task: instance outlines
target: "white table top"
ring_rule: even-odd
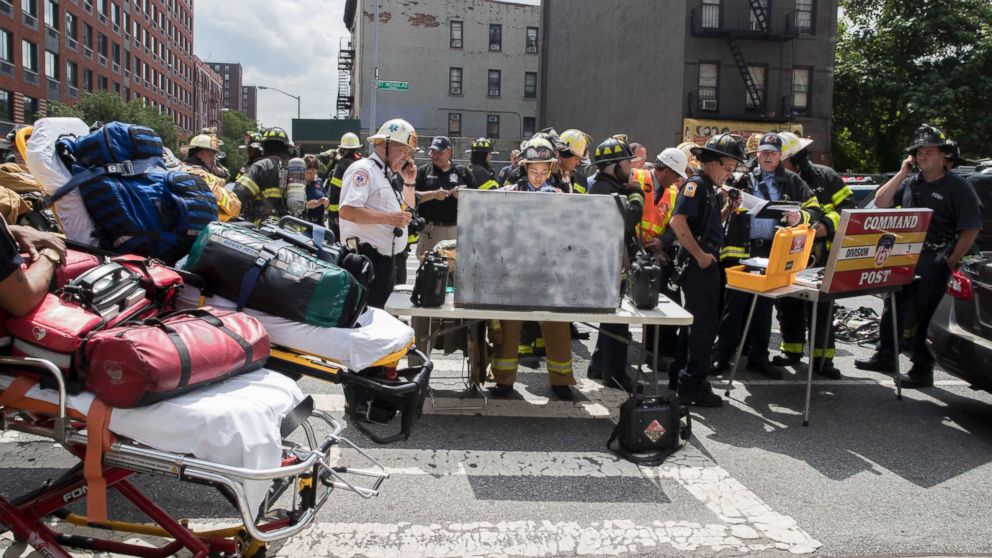
[[[399,286],[388,299],[385,310],[396,316],[406,316],[453,319],[504,320],[567,322],[621,323],[634,324],[683,326],[692,324],[692,315],[682,307],[663,295],[659,295],[659,305],[653,310],[637,310],[625,296],[620,308],[611,313],[602,313],[583,311],[566,311],[528,310],[519,309],[505,310],[454,307],[452,294],[447,295],[444,306],[432,308],[416,307],[410,302],[410,286]]]

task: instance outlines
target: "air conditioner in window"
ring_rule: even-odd
[[[717,99],[701,99],[701,110],[709,110],[713,111],[717,110]]]

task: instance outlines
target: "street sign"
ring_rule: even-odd
[[[381,90],[386,90],[405,91],[409,90],[409,82],[397,81],[392,81],[378,80],[377,84],[377,88]]]

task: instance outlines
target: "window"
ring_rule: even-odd
[[[109,89],[109,80],[104,76],[99,76],[98,80],[99,82],[99,89],[102,91],[108,91]]]
[[[448,137],[461,137],[462,134],[461,129],[461,113],[448,113]]]
[[[533,72],[525,72],[524,95],[525,98],[536,98],[537,94],[537,73]]]
[[[700,63],[697,93],[699,100],[699,110],[716,111],[718,108],[718,93],[719,65],[716,63]]]
[[[0,61],[6,62],[12,64],[14,63],[13,54],[13,37],[11,33],[0,28]]]
[[[451,21],[450,26],[450,48],[455,49],[459,49],[463,48],[463,21]]]
[[[807,67],[793,68],[792,91],[792,113],[796,115],[807,115],[809,112],[809,97],[811,77],[811,69]]]
[[[75,40],[77,39],[77,17],[72,13],[66,10],[65,15],[65,32],[68,38]]]
[[[462,68],[457,68],[453,67],[449,69],[449,95],[462,95]]]
[[[796,10],[795,14],[797,31],[801,33],[813,33],[814,11],[814,0],[796,0]]]
[[[107,7],[106,0],[97,0],[97,11],[101,14],[106,15],[107,13]]]
[[[88,91],[93,92],[93,75],[92,70],[84,69],[83,78],[83,87]]]
[[[105,58],[108,56],[108,40],[106,36],[101,33],[97,33],[97,52]]]
[[[76,62],[67,59],[66,66],[66,72],[65,79],[67,83],[70,87],[78,87],[78,66]]]
[[[46,77],[52,80],[58,80],[58,73],[59,67],[58,56],[53,52],[46,50],[45,53],[45,71]]]
[[[762,110],[764,106],[765,78],[766,68],[763,66],[748,66],[748,70],[757,92],[757,99],[752,98],[752,96],[749,92],[745,92],[746,98],[745,108],[751,110]]]
[[[21,0],[21,9],[23,14],[31,16],[37,18],[38,13],[37,8],[37,0]]]
[[[26,40],[22,40],[22,64],[25,70],[37,73],[38,69],[38,60],[37,45]]]
[[[5,120],[9,122],[13,122],[13,109],[12,94],[10,91],[0,90],[0,119]]]
[[[502,47],[502,24],[489,24],[489,51],[501,51]]]
[[[119,26],[121,22],[121,8],[117,4],[113,4],[111,12],[111,20],[114,26]]]
[[[121,47],[119,43],[114,43],[112,49],[113,57],[112,55],[112,60],[114,64],[119,66],[121,62]]]
[[[501,94],[501,70],[489,70],[488,75],[488,96],[493,97],[499,97]]]
[[[538,51],[538,27],[526,27],[526,43],[525,47],[526,53],[532,53],[536,54]]]
[[[58,30],[59,26],[58,7],[58,3],[52,0],[45,0],[45,24],[53,29]]]
[[[92,43],[93,31],[92,27],[88,24],[83,23],[83,34],[82,41],[85,47],[92,48]]]
[[[536,117],[523,117],[523,137],[527,138],[533,136],[536,131]]]
[[[499,115],[487,115],[487,131],[486,135],[488,138],[495,139],[499,137],[500,117]]]
[[[39,108],[39,100],[36,98],[24,95],[22,98],[22,103],[25,123],[33,123],[38,116]]]
[[[721,0],[702,0],[701,13],[701,20],[700,18],[701,27],[711,29],[715,29],[720,27],[720,22]]]

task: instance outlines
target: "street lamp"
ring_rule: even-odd
[[[301,119],[300,112],[300,101],[301,97],[294,95],[273,87],[263,86],[256,86],[260,90],[273,90],[295,99],[297,102],[297,119]]]

